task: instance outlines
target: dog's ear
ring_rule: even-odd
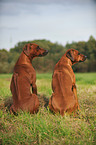
[[[67,52],[66,56],[72,61],[74,61],[74,51],[71,50]]]
[[[30,47],[31,49],[30,44],[26,44],[23,49],[23,51],[25,54],[25,55],[29,56],[30,52]]]

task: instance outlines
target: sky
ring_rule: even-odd
[[[52,42],[57,42],[60,44],[64,45],[67,43],[72,43],[74,40],[75,42],[82,41],[88,41],[88,40],[91,35],[96,39],[96,0],[0,0],[0,49],[4,48],[8,50],[13,47],[19,42],[40,39],[44,39],[49,40]]]

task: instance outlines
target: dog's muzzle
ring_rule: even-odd
[[[47,55],[48,54],[48,50],[46,50],[43,54],[43,55]]]
[[[41,54],[39,54],[39,58],[40,57],[44,56],[48,54],[48,50],[47,50]]]
[[[81,62],[82,62],[86,60],[87,56],[83,56],[82,60],[78,61]]]

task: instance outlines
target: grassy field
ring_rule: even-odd
[[[38,95],[40,102],[40,108],[38,113],[34,115],[30,115],[30,114],[25,112],[21,112],[17,115],[19,116],[10,115],[10,114],[7,107],[8,105],[8,101],[10,104],[11,97],[10,86],[11,74],[1,74],[0,77],[0,123],[1,125],[0,130],[1,128],[0,135],[0,144],[7,145],[7,144],[12,145],[22,145],[20,144],[27,145],[95,145],[96,143],[96,111],[96,73],[80,73],[76,74],[76,82],[77,86],[78,98],[80,106],[80,111],[79,111],[77,116],[72,115],[70,116],[66,113],[64,117],[62,117],[58,114],[52,114],[49,110],[48,105],[46,110],[45,106],[44,108],[44,103],[47,102],[48,104],[48,100],[52,92],[51,87],[51,82],[52,74],[37,74],[37,81]]]

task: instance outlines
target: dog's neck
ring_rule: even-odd
[[[66,56],[62,56],[61,60],[60,58],[60,63],[65,64],[63,63],[67,63],[71,68],[72,66],[73,65],[71,60],[67,57]]]
[[[32,60],[29,59],[28,56],[27,56],[22,52],[18,60],[17,59],[16,65],[23,65],[21,64],[31,65],[32,67]]]

